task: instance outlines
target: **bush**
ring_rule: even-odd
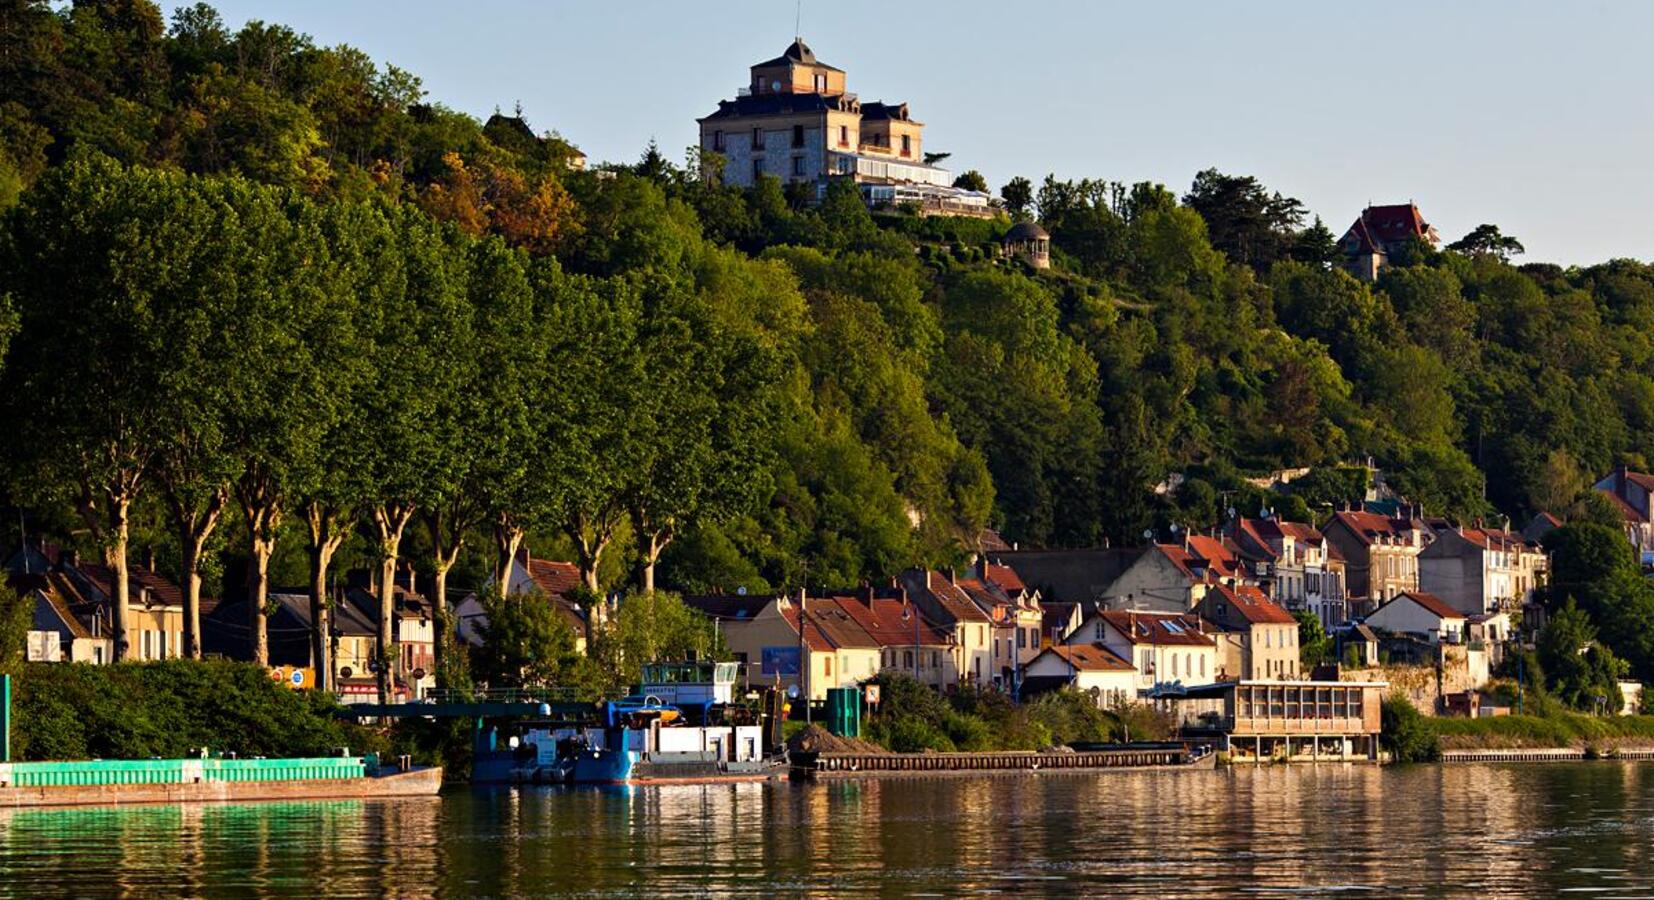
[[[1381,722],[1383,742],[1395,762],[1424,762],[1437,760],[1440,756],[1440,748],[1436,733],[1406,697],[1397,693],[1385,701],[1382,707]]]
[[[386,742],[374,732],[337,717],[338,704],[331,695],[291,690],[254,665],[224,661],[170,660],[105,666],[35,663],[23,665],[14,685],[14,756],[27,760],[179,758],[200,747],[248,756],[291,757],[330,755],[343,746],[359,752],[383,751]]]

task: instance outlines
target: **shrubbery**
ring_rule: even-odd
[[[1170,723],[1159,713],[1143,705],[1130,705],[1110,710],[1099,709],[1088,694],[1067,690],[1044,694],[1020,704],[997,690],[965,687],[944,697],[908,676],[886,673],[876,681],[881,687],[881,703],[877,712],[869,718],[864,736],[896,752],[949,751],[1035,750],[1056,744],[1162,739],[1170,734]]]
[[[1383,743],[1395,762],[1425,762],[1437,760],[1440,756],[1440,748],[1436,733],[1432,727],[1406,697],[1398,693],[1393,695],[1383,703],[1381,721]]]
[[[14,757],[26,760],[66,760],[100,758],[179,758],[200,747],[248,756],[289,757],[328,755],[348,746],[353,753],[380,751],[385,742],[373,732],[336,717],[337,702],[329,695],[291,690],[254,665],[221,661],[171,661],[107,666],[33,663],[22,666],[15,680],[13,714]]]

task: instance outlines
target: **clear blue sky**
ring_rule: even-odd
[[[866,100],[906,101],[927,130],[927,149],[954,153],[948,166],[981,169],[995,188],[1014,175],[1160,181],[1181,192],[1202,167],[1258,176],[1272,188],[1299,198],[1339,233],[1366,202],[1416,202],[1449,241],[1488,221],[1526,242],[1529,260],[1584,264],[1622,256],[1654,260],[1654,52],[1654,4],[1639,0],[1391,0],[1367,3],[1062,0],[911,2],[805,2],[801,32],[821,59],[847,70],[850,88]],[[420,75],[432,99],[479,116],[520,103],[535,129],[556,129],[596,160],[633,160],[652,137],[675,157],[696,139],[695,121],[746,82],[748,65],[779,54],[794,34],[793,0],[542,2],[402,0],[222,0],[216,4],[232,28],[254,18],[290,25],[326,45],[348,43]]]

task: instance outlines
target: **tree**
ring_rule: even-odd
[[[642,666],[656,661],[685,659],[691,655],[703,659],[719,659],[727,654],[712,622],[683,603],[677,595],[666,592],[640,592],[627,595],[610,622],[599,626],[589,653],[599,671],[606,673],[612,688],[626,688],[639,682]]]
[[[953,184],[954,187],[981,193],[989,193],[989,187],[986,179],[979,171],[971,169],[956,177]]]
[[[1389,750],[1393,761],[1400,763],[1434,761],[1440,757],[1439,740],[1425,719],[1406,697],[1398,692],[1385,700],[1381,709],[1381,731],[1384,743]]]
[[[183,193],[179,176],[122,167],[106,159],[79,160],[48,174],[11,214],[9,240],[0,245],[0,277],[17,307],[22,337],[11,350],[6,372],[14,463],[40,480],[28,486],[43,493],[67,494],[99,545],[113,574],[112,621],[115,660],[129,657],[129,590],[127,553],[132,509],[148,479],[167,412],[153,386],[170,364],[154,298],[166,296],[190,271],[176,262],[197,244],[204,211]]]
[[[1596,629],[1570,597],[1562,606],[1551,613],[1537,640],[1539,662],[1547,674],[1550,693],[1573,709],[1597,711],[1605,708],[1610,712],[1617,712],[1623,705],[1617,681],[1623,674],[1623,664],[1605,647],[1596,642]]]
[[[1338,260],[1339,250],[1336,237],[1332,231],[1326,227],[1320,217],[1316,216],[1312,225],[1298,233],[1289,254],[1290,258],[1303,263],[1316,266],[1326,266]]]
[[[1213,168],[1198,173],[1183,202],[1197,212],[1206,222],[1212,246],[1233,261],[1261,272],[1296,249],[1298,228],[1305,214],[1304,206],[1296,199],[1269,192],[1255,177],[1226,175]]]
[[[1525,254],[1525,248],[1516,238],[1503,235],[1498,227],[1492,224],[1482,224],[1459,240],[1447,245],[1446,249],[1474,256],[1481,255],[1490,256],[1506,263],[1510,257]]]
[[[1000,188],[1000,194],[1005,203],[1007,209],[1015,216],[1020,218],[1028,214],[1033,203],[1034,191],[1032,183],[1026,177],[1018,176],[1013,178]]]
[[[577,663],[576,633],[555,607],[553,601],[539,593],[500,595],[490,586],[478,594],[487,619],[479,628],[481,644],[471,651],[473,674],[493,687],[560,684]]]
[[[1332,643],[1317,615],[1308,611],[1298,611],[1293,614],[1298,623],[1300,655],[1300,664],[1306,671],[1329,660],[1331,656]]]

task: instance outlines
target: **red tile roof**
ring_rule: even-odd
[[[935,603],[944,617],[952,620],[945,623],[951,625],[957,622],[986,623],[991,621],[990,615],[964,590],[950,581],[947,573],[913,569],[904,572],[899,580],[910,596],[921,597],[927,594]]]
[[[1100,643],[1088,643],[1086,644],[1053,644],[1047,650],[1082,671],[1109,671],[1132,672],[1136,667]]]
[[[1625,474],[1626,480],[1636,484],[1649,491],[1654,492],[1654,475],[1646,473],[1631,471],[1628,470]]]
[[[525,568],[526,573],[539,589],[549,596],[562,597],[582,583],[578,566],[572,563],[530,557]]]
[[[1417,205],[1405,204],[1366,207],[1347,231],[1345,238],[1354,237],[1359,241],[1361,249],[1368,252],[1402,242],[1413,237],[1428,238],[1432,229],[1423,219]]]
[[[1026,586],[1017,574],[1010,566],[995,563],[991,563],[986,566],[988,580],[1009,592],[1018,592],[1026,590]]]
[[[1203,606],[1218,600],[1226,602],[1235,615],[1251,624],[1296,624],[1296,619],[1284,609],[1269,600],[1260,589],[1254,586],[1244,585],[1236,588],[1220,585],[1214,587],[1202,602]]]
[[[1422,608],[1441,619],[1467,619],[1464,614],[1454,609],[1434,594],[1420,591],[1402,593],[1393,598],[1390,603],[1400,602],[1404,599],[1410,600]]]
[[[917,605],[900,599],[879,597],[871,598],[856,597],[852,598],[837,598],[841,608],[881,647],[910,647],[915,645],[936,647],[951,646],[951,631],[926,617]]]
[[[876,649],[883,646],[862,627],[853,615],[844,608],[845,598],[808,598],[804,615],[806,626],[805,640],[812,650],[854,649]],[[796,604],[789,603],[783,614],[794,632],[798,632],[800,612]]]
[[[1377,537],[1404,537],[1415,529],[1415,523],[1408,519],[1394,518],[1374,513],[1359,511],[1342,511],[1334,514],[1334,522],[1343,524],[1359,539],[1366,543],[1372,543]]]
[[[1212,646],[1216,642],[1204,632],[1204,625],[1196,616],[1185,614],[1149,613],[1121,610],[1108,610],[1098,613],[1110,626],[1134,644],[1202,646]]]

